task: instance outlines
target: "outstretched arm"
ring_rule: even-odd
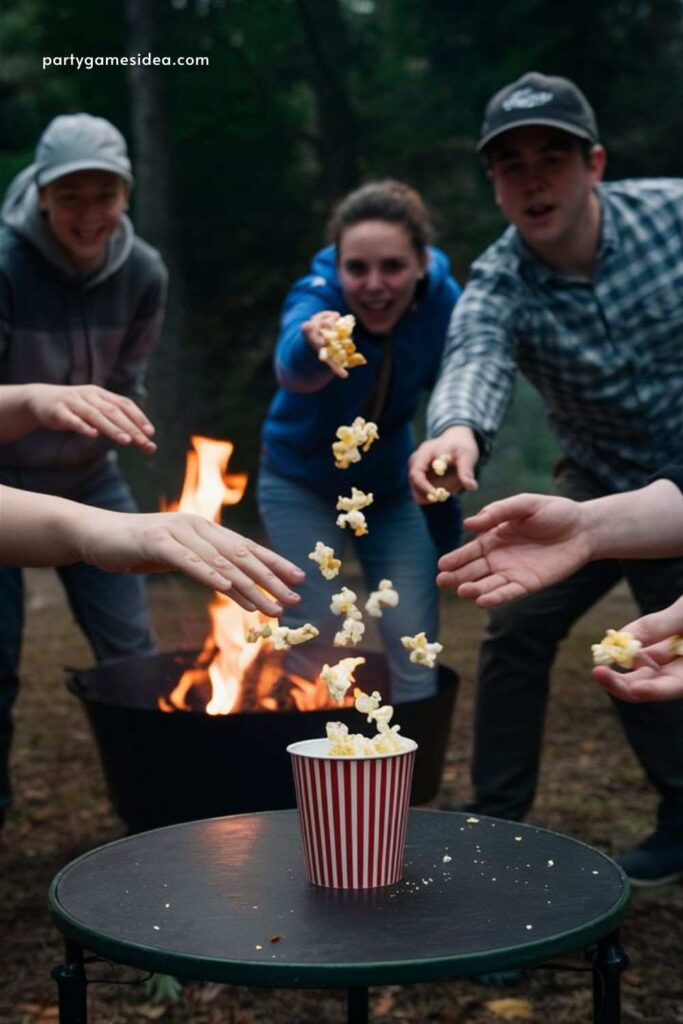
[[[134,514],[108,511],[59,498],[0,486],[0,564],[22,566],[52,566],[83,561],[107,571],[138,572],[178,571],[215,590],[226,593],[248,611],[258,609],[271,617],[280,615],[284,605],[295,605],[300,599],[290,588],[305,579],[303,571],[268,549],[196,515],[173,513]]]
[[[659,665],[658,669],[649,664],[627,672],[617,672],[605,666],[598,666],[593,669],[594,678],[612,695],[627,702],[660,701],[683,697],[683,657],[678,654],[678,643],[672,643],[672,637],[678,642],[683,631],[683,597],[666,609],[640,618],[622,627],[643,643],[642,651],[649,656],[648,660]],[[679,649],[683,653],[683,641]]]
[[[156,446],[151,439],[155,431],[153,425],[138,406],[130,399],[95,385],[56,385],[40,383],[21,385],[5,385],[0,388],[0,443],[15,440],[39,428],[58,431],[63,430],[73,431],[90,438],[105,436],[122,445],[134,444],[148,454],[156,451]]]
[[[676,485],[667,480],[659,480],[642,489],[581,503],[554,496],[522,494],[490,504],[476,515],[465,520],[465,526],[479,534],[475,540],[440,558],[437,582],[441,588],[457,589],[459,596],[476,600],[481,607],[492,607],[511,599],[527,595],[566,577],[592,559],[627,557],[664,557],[683,553],[683,496]]]

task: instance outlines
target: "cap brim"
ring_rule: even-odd
[[[486,134],[477,144],[477,152],[481,152],[494,138],[520,127],[537,125],[557,128],[565,132],[593,143],[598,141],[588,131],[555,119],[547,118],[532,117],[515,121]]]
[[[36,184],[40,187],[46,186],[60,178],[79,171],[99,170],[114,174],[121,178],[129,185],[133,186],[133,176],[119,167],[105,161],[89,160],[82,160],[61,165],[41,171],[36,171]]]

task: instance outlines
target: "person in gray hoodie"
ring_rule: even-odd
[[[35,161],[11,182],[2,207],[0,230],[0,386],[30,384],[93,385],[140,403],[144,397],[143,375],[161,328],[168,279],[160,254],[136,236],[126,212],[133,179],[124,138],[109,121],[83,113],[56,117],[47,127],[37,145]],[[65,430],[39,429],[0,445],[0,484],[58,496],[113,511],[135,511],[134,503],[118,466],[111,436],[99,432],[96,436]],[[109,574],[91,565],[75,564],[58,569],[76,620],[87,637],[98,663],[154,652],[155,646],[147,611],[143,582],[140,577]],[[10,800],[9,753],[12,731],[11,710],[19,685],[18,671],[23,627],[23,582],[20,568],[0,569],[0,822]]]

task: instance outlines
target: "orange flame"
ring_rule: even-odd
[[[179,501],[169,503],[161,502],[162,511],[176,511],[197,513],[212,522],[219,522],[221,506],[237,504],[242,498],[248,482],[248,473],[225,473],[234,450],[232,441],[224,441],[193,435],[190,440],[194,450],[187,453],[186,471],[182,492]]]
[[[158,699],[162,711],[191,710],[187,697],[193,687],[204,685],[210,679],[211,697],[205,709],[209,715],[228,714],[243,710],[278,710],[281,706],[281,696],[278,691],[285,676],[288,686],[287,701],[299,710],[313,710],[333,706],[326,686],[320,678],[313,681],[285,672],[284,663],[285,651],[275,651],[267,641],[245,642],[249,628],[259,629],[270,620],[260,612],[247,612],[223,594],[216,593],[208,609],[212,627],[194,667],[186,671],[168,697]],[[179,502],[160,503],[164,511],[194,512],[211,521],[219,522],[222,505],[234,505],[242,499],[249,476],[244,473],[227,474],[226,470],[234,449],[233,443],[192,435],[191,440],[194,451],[188,451],[184,484]]]

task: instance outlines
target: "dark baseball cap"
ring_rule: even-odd
[[[59,115],[51,121],[38,141],[35,158],[37,186],[42,187],[66,175],[82,170],[101,170],[117,174],[130,186],[134,182],[125,141],[120,132],[108,120],[85,113]]]
[[[538,72],[529,72],[494,95],[486,107],[477,149],[480,153],[495,137],[513,128],[529,125],[544,125],[557,128],[593,143],[600,141],[594,111],[583,94],[574,83],[565,78],[557,76],[547,76]]]

